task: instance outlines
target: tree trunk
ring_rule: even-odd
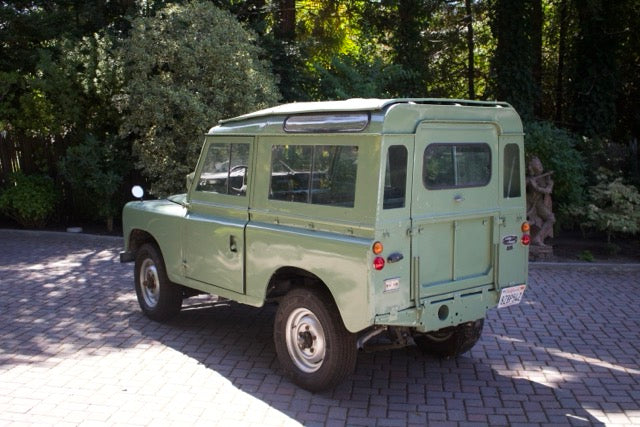
[[[532,67],[532,75],[534,86],[533,113],[536,118],[541,118],[543,114],[542,111],[542,32],[544,16],[543,15],[542,0],[532,0],[531,5],[531,46],[533,58]]]
[[[281,40],[293,41],[295,39],[296,9],[295,0],[278,0],[277,22],[276,33],[277,37]]]
[[[556,124],[561,125],[563,121],[564,87],[563,89],[564,71],[564,66],[566,46],[567,28],[567,0],[560,0],[559,6],[560,22],[559,36],[558,55],[558,66],[556,75],[555,94],[555,120]]]
[[[465,18],[467,25],[467,38],[468,60],[467,74],[468,88],[468,95],[469,99],[474,100],[476,96],[475,94],[474,79],[475,75],[474,54],[474,44],[473,21],[471,2],[471,0],[465,0],[465,4],[466,14]]]

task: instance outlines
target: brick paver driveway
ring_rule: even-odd
[[[279,370],[271,338],[274,307],[258,309],[235,304],[216,304],[213,299],[202,297],[186,301],[186,307],[177,319],[167,324],[157,324],[140,315],[132,285],[132,264],[118,264],[119,240],[86,236],[0,230],[0,424],[94,424],[151,425],[176,424],[225,425],[384,425],[576,424],[640,425],[640,270],[532,269],[526,299],[520,306],[490,312],[482,339],[472,351],[455,360],[442,361],[421,355],[415,348],[359,354],[357,372],[331,393],[313,395],[292,385]]]

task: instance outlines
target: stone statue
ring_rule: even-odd
[[[555,222],[555,217],[552,211],[552,200],[551,195],[553,188],[552,171],[544,173],[542,164],[538,157],[534,156],[530,160],[528,164],[528,174],[526,178],[527,190],[527,218],[531,226],[531,245],[534,252],[539,251],[543,247],[549,249],[544,251],[550,255],[551,248],[544,244],[546,237],[553,237],[553,225]]]

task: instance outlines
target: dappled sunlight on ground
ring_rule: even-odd
[[[157,423],[251,425],[336,425],[517,424],[640,424],[640,313],[640,274],[636,271],[531,270],[530,283],[522,305],[489,312],[482,338],[471,351],[454,360],[440,360],[421,354],[415,347],[372,353],[359,352],[356,372],[332,391],[315,395],[300,389],[284,378],[277,361],[271,337],[275,306],[253,308],[203,295],[186,300],[181,314],[166,325],[150,321],[140,313],[133,288],[133,264],[119,264],[120,240],[55,234],[33,234],[0,230],[0,424],[14,423],[69,424],[93,423],[145,425]]]

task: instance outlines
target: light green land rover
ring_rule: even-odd
[[[278,303],[274,326],[275,349],[284,371],[301,387],[314,391],[332,388],[354,370],[358,349],[392,348],[414,343],[426,352],[449,358],[467,351],[479,340],[486,310],[519,303],[526,287],[529,229],[525,215],[523,132],[518,114],[507,103],[428,99],[354,99],[344,101],[288,104],[226,120],[208,131],[195,172],[189,177],[187,193],[161,200],[129,202],[123,212],[125,247],[121,261],[135,261],[135,288],[142,311],[153,320],[165,320],[178,314],[183,298],[202,292],[258,307],[270,301]]]

